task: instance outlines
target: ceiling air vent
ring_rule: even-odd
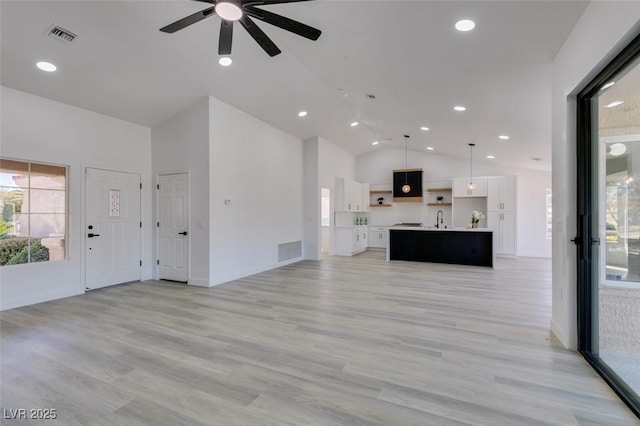
[[[53,25],[49,30],[47,34],[50,38],[66,43],[71,43],[76,37],[76,35],[69,31],[59,26]]]

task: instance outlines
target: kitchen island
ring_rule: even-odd
[[[463,228],[450,228],[440,229],[409,226],[395,226],[390,228],[387,243],[387,260],[401,260],[483,266],[493,267],[495,259],[494,246],[494,232],[488,228],[467,229]]]

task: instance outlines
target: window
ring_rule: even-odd
[[[321,226],[328,227],[330,226],[330,190],[327,188],[321,188]]]
[[[0,266],[65,259],[66,250],[67,176],[67,168],[62,166],[5,159],[0,159],[0,207],[2,211],[0,222]]]
[[[552,238],[553,227],[552,204],[552,193],[551,189],[547,188],[546,191],[546,239],[551,240]]]

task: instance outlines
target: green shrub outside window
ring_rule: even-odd
[[[0,266],[59,260],[66,258],[67,186],[67,168],[63,166],[0,158],[0,210],[2,214],[0,221]]]

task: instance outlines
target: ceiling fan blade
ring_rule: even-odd
[[[166,26],[159,30],[166,33],[173,33],[195,23],[196,23],[210,16],[214,16],[215,14],[214,7],[210,7],[181,19]]]
[[[256,24],[249,16],[243,15],[239,22],[251,36],[263,49],[268,54],[272,57],[277,55],[281,53],[280,49],[276,46],[273,42]]]
[[[321,34],[321,31],[302,23],[280,15],[250,6],[245,7],[246,13],[252,17],[263,21],[311,40],[317,40]]]
[[[227,55],[231,54],[232,46],[233,25],[233,21],[228,21],[223,19],[221,22],[218,53],[220,55]]]

